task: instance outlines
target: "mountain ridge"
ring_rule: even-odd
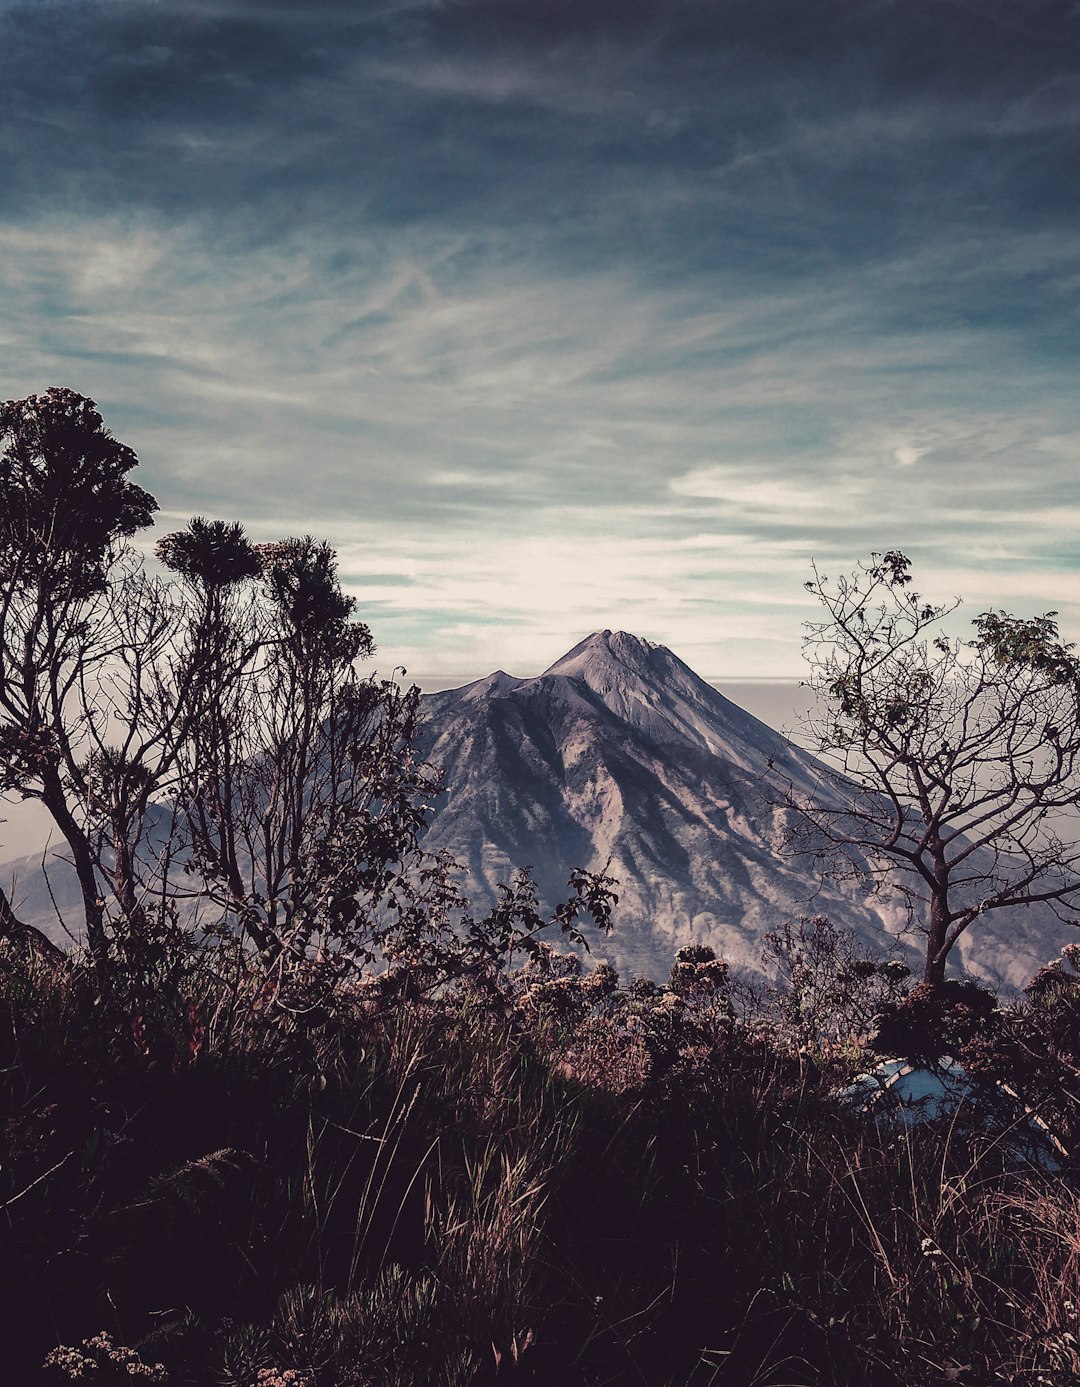
[[[623,969],[662,978],[681,944],[704,943],[744,970],[760,969],[762,936],[792,916],[822,913],[857,934],[870,951],[898,950],[917,969],[923,944],[898,901],[816,872],[812,862],[786,853],[787,819],[765,790],[765,775],[778,770],[799,791],[836,792],[836,781],[804,750],[721,694],[666,647],[626,632],[605,630],[588,635],[536,677],[518,678],[499,671],[458,689],[423,696],[422,752],[443,770],[446,788],[424,839],[426,848],[446,850],[463,862],[464,888],[481,908],[497,899],[497,887],[517,865],[530,864],[548,906],[560,899],[570,867],[607,870],[620,881],[615,933],[596,948]],[[1008,991],[1017,987],[1061,946],[1066,928],[1032,914],[1022,927],[989,921],[962,939],[957,958],[967,972]]]

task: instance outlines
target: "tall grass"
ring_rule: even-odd
[[[314,976],[271,1002],[222,954],[191,956],[179,994],[146,1017],[103,1011],[79,966],[45,966],[8,946],[0,956],[3,1119],[0,1182],[0,1338],[7,1381],[163,1381],[241,1387],[417,1387],[516,1382],[665,1387],[842,1387],[960,1383],[1070,1384],[1080,1380],[1080,1200],[1070,1176],[1012,1167],[999,1145],[955,1123],[940,1130],[888,1131],[838,1107],[831,1093],[861,1057],[806,1045],[775,1010],[735,1017],[723,972],[707,959],[682,960],[669,987],[622,986],[608,973],[584,977],[553,961],[496,979],[388,1002],[370,985],[322,989]]]

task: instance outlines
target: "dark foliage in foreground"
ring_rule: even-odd
[[[912,991],[897,960],[867,960],[823,919],[793,923],[767,941],[778,986],[755,997],[704,947],[681,949],[665,987],[581,968],[540,941],[544,930],[584,945],[583,926],[610,927],[613,882],[575,870],[568,899],[547,918],[525,871],[479,919],[457,889],[453,864],[418,847],[437,776],[412,753],[418,692],[358,675],[373,640],[339,581],[334,552],[308,535],[254,546],[239,526],[197,518],[157,546],[166,579],[126,541],[149,524],[156,502],[127,479],[136,456],[107,432],[92,400],[56,389],[0,408],[0,792],[39,801],[50,813],[78,874],[87,954],[67,959],[0,895],[0,1360],[6,1382],[166,1382],[203,1387],[476,1387],[507,1382],[658,1387],[844,1387],[947,1383],[1075,1384],[1080,1378],[1080,1201],[1070,1172],[1025,1167],[1001,1123],[950,1121],[943,1129],[882,1127],[837,1102],[836,1089],[881,1052],[961,1059],[993,1108],[1006,1082],[1059,1132],[1069,1160],[1080,1147],[1080,984],[1074,951],[1036,977],[1023,1006],[1002,1011],[980,990],[943,982]],[[1004,621],[991,654],[1060,682],[1055,628],[1017,629]]]
[[[966,1136],[962,1123],[899,1134],[838,1108],[832,1090],[868,1059],[847,1024],[881,989],[882,966],[830,960],[831,980],[801,972],[772,998],[740,999],[708,949],[681,951],[668,986],[623,985],[608,967],[582,975],[574,961],[539,948],[524,969],[490,963],[436,989],[386,980],[324,983],[314,963],[276,990],[223,945],[175,959],[172,1004],[136,1017],[101,1008],[91,967],[44,962],[10,942],[0,958],[0,1005],[3,1085],[0,1334],[8,1380],[334,1385],[535,1383],[758,1384],[1074,1383],[1080,1370],[1080,1203],[1071,1176],[1011,1167],[1000,1145]],[[1039,977],[1022,1006],[997,1012],[963,997],[954,1024],[894,988],[889,1025],[906,1021],[925,1051],[934,1028],[971,1047],[966,1062],[1029,1091],[1075,1152],[1079,1140],[1080,987],[1067,959]]]

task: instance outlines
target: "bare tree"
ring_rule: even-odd
[[[846,859],[883,889],[903,891],[926,935],[924,981],[941,986],[950,953],[964,933],[985,917],[1043,902],[1069,923],[1080,921],[1080,854],[1073,812],[1080,798],[1080,662],[1060,637],[1053,611],[1028,620],[992,610],[975,616],[968,639],[946,635],[941,623],[960,605],[925,602],[911,587],[910,561],[896,551],[873,555],[852,574],[833,581],[817,571],[805,586],[825,608],[825,620],[808,624],[805,648],[812,669],[807,682],[819,701],[802,726],[815,753],[833,770],[818,794],[808,795],[787,784],[784,800],[796,813],[796,846],[824,858]]]

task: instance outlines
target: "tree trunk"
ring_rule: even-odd
[[[18,919],[13,910],[7,893],[0,887],[0,938],[9,939],[20,939],[36,952],[51,960],[58,961],[64,959],[64,953],[39,929]]]
[[[42,802],[48,810],[71,851],[83,901],[88,946],[94,968],[99,996],[104,996],[109,979],[108,952],[104,926],[104,903],[100,894],[93,857],[89,843],[69,810],[58,770],[54,765],[42,771]]]
[[[111,824],[113,859],[113,889],[120,908],[127,920],[129,930],[142,930],[145,925],[144,913],[138,898],[134,859],[130,842],[131,834],[130,825],[122,815],[113,816]]]
[[[931,899],[928,926],[928,937],[923,982],[939,990],[945,982],[945,972],[948,953],[946,942],[949,919],[947,895],[945,891],[935,891]]]
[[[946,964],[949,950],[948,931],[950,922],[949,883],[949,867],[941,839],[937,832],[932,832],[929,844],[929,854],[933,871],[929,915],[927,923],[927,946],[923,982],[936,990],[944,985]],[[929,804],[924,804],[924,817],[930,814]]]

